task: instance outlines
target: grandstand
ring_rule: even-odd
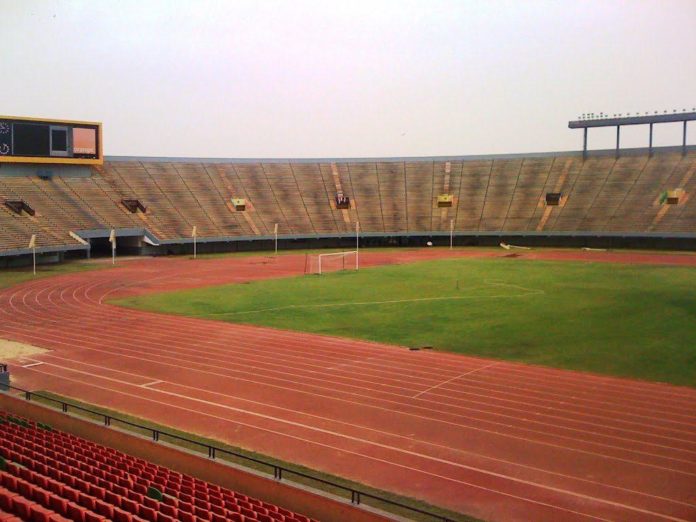
[[[354,236],[355,222],[359,220],[362,235],[376,244],[397,238],[401,243],[424,236],[445,242],[452,222],[456,244],[476,244],[515,236],[562,246],[570,242],[631,244],[632,238],[651,239],[653,244],[679,248],[693,248],[695,237],[696,202],[690,197],[696,186],[696,150],[692,147],[624,151],[618,159],[612,151],[591,152],[585,159],[580,153],[539,154],[449,158],[358,160],[221,160],[142,158],[107,158],[103,165],[76,166],[0,165],[0,225],[0,256],[26,255],[29,238],[36,233],[39,252],[87,251],[113,229],[119,237],[129,238],[118,245],[134,253],[187,252],[193,226],[197,226],[199,242],[211,249],[234,249],[273,238],[275,224],[287,247],[297,240],[320,240],[325,244]],[[24,202],[34,213],[13,211],[11,202]],[[339,209],[336,202],[339,194],[347,198],[348,206]],[[129,201],[136,205],[135,212],[126,205]]]
[[[118,522],[189,522],[208,521],[311,522],[310,518],[280,507],[149,462],[70,434],[55,430],[47,425],[0,412],[0,520],[54,522],[67,521],[96,522],[110,520]]]

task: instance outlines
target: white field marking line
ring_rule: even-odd
[[[485,284],[493,286],[516,288],[527,292],[522,294],[508,294],[473,296],[475,295],[459,296],[449,296],[399,299],[379,301],[353,302],[318,304],[290,305],[262,309],[231,312],[205,313],[197,314],[186,314],[191,317],[202,317],[236,315],[242,315],[272,311],[276,311],[292,309],[321,308],[355,306],[362,306],[405,303],[416,302],[425,302],[447,300],[462,300],[485,299],[525,297],[535,295],[545,294],[545,290],[525,288],[517,285],[503,283],[484,281]],[[486,288],[484,287],[473,287],[472,289]]]
[[[214,368],[224,368],[221,366],[210,364],[200,361],[211,361],[219,362],[221,358],[214,358],[198,357],[195,359],[187,359],[186,356],[194,357],[197,353],[191,354],[186,353],[185,349],[179,351],[178,359]],[[502,403],[527,404],[522,401],[503,397],[503,398],[488,394],[476,393],[469,391],[461,391],[460,394],[476,397],[480,403],[482,399],[489,399],[492,397],[497,401]],[[604,420],[605,415],[598,413],[594,413],[574,412],[575,415],[583,418],[569,419],[573,422],[594,425],[598,424],[584,418],[588,417],[594,419],[600,418]],[[539,408],[544,410],[543,415],[549,417],[560,418],[564,420],[569,420],[562,414],[567,411],[561,407],[555,407],[551,408],[539,404]],[[312,379],[320,383],[311,385],[321,388],[326,384],[326,379],[321,379],[316,376],[322,374],[323,368],[319,366],[319,370],[299,370],[315,374],[309,377],[299,376],[301,378]],[[288,376],[288,372],[284,371],[280,372],[276,370],[266,368],[252,365],[253,368],[260,368],[272,374],[280,374],[281,378]],[[634,420],[621,420],[619,424],[643,426],[650,425],[643,422],[638,422]],[[651,436],[665,439],[678,440],[683,441],[683,439],[669,435],[656,433]],[[343,383],[344,388],[357,389],[364,392],[367,388],[355,384]],[[637,433],[642,434],[642,431],[625,427],[615,426],[616,428],[628,433]],[[155,352],[165,352],[163,350],[152,346],[146,355],[158,356]],[[380,390],[381,393],[385,393],[399,397],[410,397],[410,395],[395,393],[384,390]],[[499,405],[497,408],[515,411],[520,411],[519,408],[506,405]],[[381,387],[397,388],[413,393],[413,390],[394,385],[384,385]],[[457,397],[452,399],[458,401],[475,402],[477,401],[470,398]],[[674,428],[665,428],[672,432],[676,432],[692,434],[690,431],[679,430]],[[448,403],[448,407],[461,408],[460,404]],[[120,347],[116,347],[115,350],[136,351],[126,348]],[[439,396],[450,398],[450,395],[444,394]],[[634,417],[646,417],[637,414],[633,414]],[[432,402],[435,399],[420,399]],[[615,436],[603,434],[612,438],[616,438]],[[349,377],[345,377],[350,380],[357,380]],[[601,426],[610,427],[609,425],[601,424]],[[674,423],[683,424],[677,421],[673,421]],[[653,417],[647,417],[652,421]],[[292,376],[298,377],[296,373]],[[92,338],[87,338],[88,342]],[[274,365],[285,367],[284,365]],[[170,349],[169,354],[173,353]],[[273,366],[273,363],[267,363]],[[499,364],[504,364],[500,361]],[[560,414],[554,412],[561,412]],[[624,439],[626,437],[619,437]],[[296,381],[290,381],[295,383]]]
[[[86,296],[88,300],[91,300],[92,302],[96,302],[90,298],[87,296]],[[123,285],[126,286],[133,286],[131,285]],[[671,394],[669,395],[673,395],[675,394]],[[685,398],[685,400],[689,400],[687,399]],[[110,290],[109,292],[111,292]],[[633,386],[632,388],[634,388]]]
[[[183,360],[206,367],[212,368],[218,370],[224,367],[210,364],[191,359],[184,359],[180,356],[174,358],[179,361]],[[119,347],[113,349],[120,351],[118,355],[123,355],[123,351],[136,353],[140,354],[139,360],[157,363],[160,362],[142,358],[143,353],[126,348]],[[624,437],[619,437],[615,435],[592,432],[595,434],[607,438],[622,440],[627,440],[632,442],[636,442],[635,439]],[[640,443],[646,445],[666,448],[672,450],[677,450],[674,447],[647,441],[637,441]],[[652,434],[652,437],[670,440],[677,440],[683,443],[684,439],[679,438],[662,434]],[[326,379],[321,379],[314,377],[312,379],[319,381],[320,384],[312,384],[312,386],[321,389],[326,387],[321,385],[326,384]],[[275,379],[284,380],[293,384],[296,382],[288,379],[286,373],[282,373],[281,377],[274,377]],[[642,434],[642,432],[626,428],[616,428],[628,433],[635,433]],[[394,395],[399,398],[404,398],[408,396],[385,391],[380,392],[385,394]],[[514,412],[518,412],[518,409],[507,406],[498,406],[499,409],[510,410]],[[214,375],[230,378],[237,378],[232,375],[215,372]],[[173,358],[173,357],[166,355],[159,355],[155,353],[149,352],[147,353],[156,357]],[[572,419],[570,420],[576,423],[590,424],[590,421]],[[637,423],[633,421],[622,421],[623,424],[635,424],[642,426],[646,424]],[[345,384],[345,388],[359,388],[358,386]],[[577,428],[572,428],[566,427],[566,429],[573,431],[582,431]],[[462,407],[454,403],[449,405],[455,408],[460,408]],[[686,449],[680,449],[677,451],[681,451],[693,453],[694,452]],[[455,415],[460,417],[462,416],[451,412],[444,412],[450,415]],[[552,415],[548,413],[544,413],[545,416],[558,417],[558,415]],[[505,402],[520,402],[518,401],[511,401],[507,399],[500,399]],[[156,349],[155,347],[154,352],[162,352],[165,350]],[[83,345],[83,349],[96,350],[93,348],[89,348]],[[429,399],[419,399],[431,402],[437,402]],[[577,413],[579,415],[587,417],[588,414]],[[472,395],[476,396],[481,394],[468,393],[468,395]],[[590,417],[594,418],[598,417],[595,415],[589,415]],[[505,416],[505,415],[498,413],[495,414],[499,416]],[[272,373],[279,373],[272,370],[268,370]],[[116,355],[114,352],[103,352],[108,353]],[[283,389],[293,389],[286,386]],[[484,399],[488,397],[487,395],[483,395]],[[598,444],[607,445],[604,443],[596,443]],[[681,431],[673,429],[670,431]],[[567,420],[563,417],[560,417],[563,420]],[[196,371],[204,371],[202,370],[196,369]],[[317,374],[321,372],[313,372]],[[352,393],[347,391],[344,393]],[[466,409],[474,409],[469,407]],[[545,425],[549,423],[541,423]],[[88,337],[88,343],[90,340]]]
[[[396,410],[399,414],[419,418],[429,419],[434,421],[486,432],[552,446],[599,456],[606,458],[617,458],[594,452],[552,444],[537,440],[507,434],[488,429],[477,428],[473,426],[456,423],[435,417],[429,417],[402,410]],[[393,411],[391,409],[358,401],[319,394],[287,386],[263,384],[283,390],[288,390],[317,397],[316,396],[382,410]],[[86,350],[135,359],[144,362],[178,367],[178,365],[162,362],[163,357],[180,361],[181,357],[160,356],[160,360],[154,360],[128,355],[122,352],[136,352],[125,348],[115,352],[82,346]],[[668,460],[691,463],[691,461],[635,449],[630,449],[605,442],[591,441],[592,445],[607,447],[638,454],[643,454]],[[684,453],[694,453],[692,451],[647,441],[637,441],[631,438],[614,436],[601,433],[589,432],[594,435],[598,435],[603,438],[615,439],[633,442],[638,442],[643,445],[656,447]],[[260,382],[222,373],[194,368],[197,372],[223,378],[256,384],[261,384]],[[379,399],[383,402],[397,404],[401,406],[426,410],[432,414],[433,409],[387,399]],[[568,435],[555,435],[557,439],[569,440],[574,442],[581,439],[574,438]],[[514,426],[524,431],[530,431],[534,433],[545,433],[540,431],[515,424]],[[509,429],[510,425],[497,421],[486,420],[486,424],[500,425]],[[578,428],[562,427],[567,431],[589,433]],[[486,414],[491,412],[470,407],[464,409]],[[457,417],[463,416],[450,412],[435,410],[439,413]],[[655,437],[683,441],[685,440],[656,434]],[[359,397],[367,396],[347,391],[342,393]],[[513,416],[502,414],[494,414],[499,417],[511,417],[516,420],[520,420]],[[642,465],[650,465],[645,463],[619,458],[628,462],[632,462]],[[276,380],[286,381],[293,385],[298,383],[295,381],[276,378]],[[216,366],[203,363],[198,364],[213,368],[221,368]],[[552,425],[548,423],[535,421],[535,424]],[[315,388],[327,389],[317,385],[311,385]],[[55,341],[56,343],[70,345],[61,341]],[[77,362],[71,359],[61,359]],[[660,468],[662,466],[653,466]]]
[[[154,381],[142,384],[140,386],[145,388],[159,384],[165,382],[162,380],[156,380]],[[119,371],[117,370],[110,370],[113,371]],[[123,373],[129,373],[127,372],[120,372]],[[105,366],[104,369],[107,369]]]
[[[23,365],[20,367],[25,368],[30,368],[44,364],[44,362],[35,362],[27,365]]]
[[[553,509],[607,522],[612,522],[611,520],[588,514],[575,511],[536,500],[515,495],[431,472],[360,453],[354,451],[336,447],[328,444],[310,440],[294,435],[238,421],[233,421],[228,418],[176,405],[171,403],[145,398],[141,395],[134,395],[121,390],[117,390],[100,386],[74,378],[64,377],[55,374],[32,370],[45,375],[82,384],[90,387],[157,404],[185,411],[228,423],[254,429],[309,444],[318,446],[346,454],[415,472],[480,490]],[[688,522],[681,519],[672,519],[678,522]]]
[[[305,371],[313,373],[319,373],[325,371],[325,367],[320,365],[308,365],[313,366],[317,370],[305,369],[301,369],[301,371]],[[277,361],[277,358],[272,358],[260,356],[259,357],[257,353],[256,359],[261,359],[263,360],[267,359],[271,361]],[[197,354],[198,353],[189,349],[183,348],[181,349],[185,352],[192,352],[191,355]],[[377,356],[369,358],[370,359],[387,358],[387,354],[377,357]],[[365,382],[362,380],[356,379],[352,377],[346,376],[346,379],[354,380],[360,382]],[[382,386],[386,385],[382,382],[374,381],[368,381],[374,384],[378,384]],[[230,351],[222,351],[223,354],[231,357]],[[278,366],[286,367],[286,365],[281,365],[271,362],[270,364],[274,364]],[[149,343],[152,345],[159,346],[159,343]],[[404,388],[398,386],[392,385],[388,385],[390,386],[400,388]],[[299,357],[295,358],[302,360],[303,358]],[[373,376],[376,378],[378,376]],[[211,360],[214,358],[210,358]]]
[[[662,437],[660,438],[664,438],[664,436],[656,435],[657,436]],[[671,437],[666,437],[669,438]]]
[[[221,345],[220,348],[213,348],[217,350],[226,355],[229,355],[229,350],[222,350],[222,349]],[[388,354],[384,354],[384,355],[379,357],[380,358],[388,359]],[[323,370],[326,368],[322,366],[314,366],[319,369]],[[246,351],[250,353],[255,353],[250,348],[246,350]],[[295,356],[296,359],[303,359],[303,358],[299,356]],[[208,342],[208,344],[214,344],[216,343]],[[374,360],[375,359],[379,358],[374,356]],[[314,356],[317,354],[314,354],[310,356]],[[277,359],[271,359],[275,361]],[[311,370],[305,370],[308,371],[313,371]],[[257,357],[258,359],[258,353],[257,355],[256,353]],[[379,370],[374,370],[377,371],[381,371]],[[384,372],[382,371],[382,373],[386,373]]]
[[[178,383],[171,382],[170,384],[176,387],[187,388],[191,390],[199,391],[213,395],[217,395],[242,402],[246,402],[305,416],[312,417],[369,431],[384,435],[392,436],[398,439],[405,439],[410,443],[415,442],[451,451],[457,454],[465,455],[506,464],[521,468],[578,481],[601,486],[607,488],[624,491],[634,494],[658,499],[691,507],[694,505],[681,501],[626,488],[562,473],[503,459],[489,456],[469,451],[409,437],[368,427],[303,412],[222,393],[203,389]],[[146,376],[83,362],[78,363],[87,366],[91,366],[112,372],[116,372],[135,377],[146,378]],[[65,370],[86,373],[75,369],[48,363],[49,365]],[[98,378],[114,380],[101,375],[94,374]],[[166,393],[170,393],[163,390],[151,390]]]
[[[122,285],[125,286],[132,286],[130,285]],[[45,284],[45,282],[40,283],[43,284]],[[168,277],[168,276],[167,275],[167,277]],[[163,278],[164,278],[164,277],[163,276]]]
[[[89,292],[93,289],[106,283],[97,283],[93,285],[88,287],[85,291],[85,298],[89,301],[96,304],[96,301],[88,296]],[[690,400],[680,394],[668,393],[660,390],[661,394],[666,394],[673,397],[677,396],[685,400]],[[329,337],[327,339],[326,336],[316,336],[315,334],[314,338],[321,337],[325,341],[331,341],[335,342],[337,340]],[[522,371],[518,368],[514,368],[513,370],[519,373]],[[253,333],[258,333],[258,329],[253,329]],[[244,325],[237,325],[238,327],[243,328]],[[636,389],[632,385],[631,390]],[[496,284],[495,282],[491,282],[491,284]],[[614,385],[618,386],[618,384],[612,383]],[[81,288],[85,288],[84,284]],[[363,345],[367,342],[362,342]],[[132,286],[131,284],[126,286]],[[71,308],[77,308],[72,306]],[[266,337],[270,337],[267,334]],[[77,302],[82,302],[81,300]],[[124,311],[127,309],[123,309]],[[585,382],[583,379],[583,383]]]
[[[323,367],[316,366],[318,367],[316,368],[322,368],[323,370]],[[59,321],[55,321],[53,322],[57,322]],[[228,353],[227,351],[226,353]],[[69,306],[69,305],[68,304],[68,306]],[[309,371],[309,370],[308,369],[308,371]]]
[[[270,385],[264,382],[264,385],[276,388],[333,400],[337,400],[351,404],[373,407],[387,411],[393,411],[385,407],[376,406],[360,401],[353,401],[338,397],[319,394],[287,386],[275,385]],[[128,357],[143,362],[149,362],[169,366],[177,366],[161,361],[162,358],[174,359],[180,361],[179,357],[160,356],[160,360],[143,359],[142,354],[138,357],[134,357],[123,353],[123,351],[128,351],[134,352],[134,350],[123,349],[115,352],[90,348],[83,346],[82,349],[124,357]],[[459,418],[466,417],[463,415],[446,411],[436,410],[407,403],[388,399],[380,399],[382,402],[391,403],[407,408],[423,409],[432,414],[433,412],[440,413],[453,417]],[[683,460],[634,449],[628,449],[624,447],[597,441],[592,441],[595,445],[613,448],[640,454],[645,454],[670,460],[682,461]],[[262,384],[259,382],[243,378],[233,375],[199,369],[194,369],[194,371],[223,378],[256,384]],[[633,439],[582,430],[577,428],[567,427],[562,427],[567,431],[587,433],[598,435],[604,439],[611,439],[626,440],[630,442],[637,442]],[[438,422],[442,422],[458,426],[462,426],[477,429],[470,426],[455,423],[436,417],[426,417],[403,410],[393,410],[401,414],[421,418],[426,418]],[[692,451],[647,441],[636,441],[641,445],[659,447],[671,450],[689,453],[693,453]],[[487,414],[491,414],[497,417],[511,418],[519,422],[519,418],[505,414],[488,412],[484,410],[471,407],[465,407],[464,410]],[[568,435],[554,434],[553,436],[559,439],[564,439],[572,441],[581,440]],[[524,431],[530,431],[533,433],[545,433],[540,431],[522,426],[517,425],[518,428]],[[486,423],[495,425],[510,426],[499,421],[485,420]],[[350,395],[360,397],[367,397],[353,392],[343,391],[344,395]],[[536,424],[556,426],[555,424],[551,424],[539,421],[532,421]],[[218,369],[221,367],[202,363],[198,363],[211,368]],[[505,434],[489,430],[482,430],[488,432],[506,436]],[[311,385],[312,387],[320,389],[328,389],[318,385]],[[669,439],[670,437],[655,435],[655,437]],[[59,344],[69,344],[59,341],[55,341]],[[286,381],[294,385],[296,381]],[[462,407],[455,406],[453,408],[462,409]],[[283,381],[283,379],[275,378],[275,380]],[[531,439],[521,438],[524,440],[533,440]],[[535,442],[543,443],[540,440]],[[80,361],[70,360],[74,362]]]
[[[88,299],[87,300],[94,302],[94,300],[92,299],[87,295],[84,296]],[[93,287],[92,287],[86,292],[88,293]],[[636,408],[640,408],[640,406],[635,406]],[[254,331],[254,333],[259,333],[256,331]],[[680,415],[677,413],[675,413],[675,415]],[[491,284],[495,284],[497,283],[493,283]],[[516,370],[518,369],[514,369],[512,370]],[[673,395],[675,394],[671,394],[669,395]],[[680,395],[679,395],[680,397],[682,396]],[[606,402],[604,401],[603,401],[601,402]],[[240,324],[239,326],[241,326]],[[686,398],[685,399],[686,401]]]
[[[689,522],[682,519],[625,504],[564,489],[546,485],[495,472],[493,472],[435,457],[424,455],[416,452],[339,433],[329,430],[307,425],[301,423],[279,419],[268,415],[252,412],[238,408],[161,390],[152,389],[151,392],[174,396],[178,398],[240,413],[263,419],[277,422],[299,428],[314,431],[360,444],[367,444],[390,451],[428,460],[444,465],[467,470],[496,478],[566,495],[609,505],[623,510],[634,511],[657,517],[680,522]],[[49,375],[85,384],[117,393],[125,393],[120,391],[89,384],[79,380],[48,373]],[[262,428],[237,421],[230,421],[226,417],[225,421],[252,427],[274,433],[279,433],[267,428]],[[108,377],[100,376],[99,378],[128,386],[138,386],[133,384]],[[199,410],[193,410],[158,401],[142,399],[201,413]],[[326,446],[339,451],[348,451],[357,455],[362,456],[362,454],[330,445]],[[72,369],[62,368],[53,364],[56,368],[89,375],[93,374]],[[293,437],[311,444],[319,444],[313,440],[297,437]],[[458,479],[436,475],[447,480],[464,483]],[[432,473],[416,468],[407,468],[412,470],[428,474]],[[393,461],[386,461],[390,464],[394,465]],[[549,507],[560,509],[553,505]]]
[[[495,362],[472,370],[457,376],[453,377],[449,379],[420,392],[413,396],[412,398],[416,398],[420,397],[420,396],[448,383],[460,378],[480,371],[493,366],[501,363]]]
[[[551,400],[549,399],[539,399],[542,400]],[[311,370],[306,370],[309,371]]]
[[[433,418],[408,412],[397,412],[406,416],[421,419],[435,421],[440,423],[464,428],[484,433],[492,434],[503,437],[554,448],[575,453],[580,453],[603,459],[614,460],[640,466],[648,467],[685,475],[696,476],[696,474],[685,471],[639,461],[561,445],[511,434],[490,429],[485,429],[470,425],[461,424],[441,419]],[[669,460],[691,464],[691,461],[664,456],[633,449],[629,449],[604,443],[593,442],[593,444],[638,454],[642,454]],[[338,401],[370,408],[392,412],[394,410],[381,406],[375,406],[345,399],[334,399]],[[293,390],[303,394],[318,397],[333,399],[333,397],[300,390]],[[202,370],[194,370],[200,373],[225,377],[221,374]],[[155,361],[146,361],[167,366],[181,367],[177,364],[162,363]],[[558,435],[554,438],[561,439],[577,440],[567,436]],[[510,429],[511,425],[495,422],[488,422],[492,424],[497,424]],[[68,358],[53,356],[53,358],[74,362],[78,362]],[[100,366],[89,363],[80,363],[85,365],[98,367]],[[271,385],[282,390],[293,389]],[[252,382],[242,378],[231,378],[247,382]],[[125,373],[118,370],[106,368],[110,371]],[[125,355],[127,357],[137,359],[137,357]]]
[[[634,409],[637,410],[647,410],[647,408],[643,406],[633,404],[629,404],[629,407]],[[689,416],[682,413],[677,412],[673,412],[675,416],[684,416],[689,417]],[[548,397],[542,398],[537,397],[537,399],[547,401],[549,401],[554,400]],[[539,394],[544,394],[544,390],[537,390],[536,393]],[[595,400],[589,399],[590,401],[595,403],[599,402]],[[587,407],[596,409],[597,408],[591,405],[590,405]],[[384,358],[387,361],[389,358],[386,354]],[[607,403],[614,406],[612,407],[616,407],[616,405],[612,403]],[[248,351],[248,350],[245,346],[241,348]],[[373,371],[379,372],[384,371],[380,370],[375,370]],[[605,401],[599,401],[600,403],[607,402]],[[368,377],[374,375],[370,374],[369,373]],[[560,401],[564,404],[566,402],[564,401]],[[212,345],[211,348],[216,349]],[[497,393],[501,393],[499,389]],[[214,343],[208,343],[211,344],[216,344]],[[629,401],[630,403],[630,399],[629,397]],[[224,353],[228,353],[228,350],[227,352]]]

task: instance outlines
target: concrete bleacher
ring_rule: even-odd
[[[524,161],[520,168],[516,183],[503,225],[503,229],[507,231],[518,231],[535,230],[532,221],[538,204],[545,195],[544,188],[554,163],[554,158],[532,158]]]
[[[378,191],[385,232],[404,232],[409,230],[409,210],[406,197],[406,184],[404,162],[379,162],[375,164],[378,182]]]
[[[338,166],[345,165],[345,172],[350,188],[347,193],[352,197],[356,212],[356,216],[363,231],[382,232],[386,231],[383,215],[382,203],[376,165],[372,163],[345,163]]]
[[[312,234],[317,232],[309,214],[293,171],[292,165],[288,163],[262,163],[260,167],[265,176],[277,208],[278,213],[284,217],[281,227],[281,233],[290,234],[308,233]]]
[[[311,522],[310,518],[275,505],[198,479],[79,437],[0,412],[0,497],[0,520],[19,520],[37,522],[96,522],[112,520],[116,522],[222,522],[226,521],[245,522]]]
[[[319,163],[304,163],[291,165],[291,171],[309,221],[316,233],[333,233],[337,231],[336,217],[331,203],[336,193],[335,185],[331,183],[327,188]]]
[[[434,210],[433,199],[437,194],[433,193],[433,186],[434,172],[438,167],[439,162],[406,162],[405,165],[404,183],[406,202],[407,230],[411,231],[426,230],[431,229],[433,220],[433,214]]]
[[[445,160],[318,161],[246,162],[162,160],[113,160],[81,177],[0,176],[0,199],[24,200],[37,211],[35,216],[17,216],[6,210],[1,213],[0,251],[9,251],[26,245],[31,234],[36,233],[42,246],[75,244],[68,232],[97,229],[144,229],[163,242],[189,241],[194,224],[200,238],[220,239],[271,237],[276,223],[282,236],[316,237],[353,234],[357,220],[363,233],[391,235],[446,233],[453,220],[455,233],[620,234],[691,234],[695,231],[696,150],[685,154],[668,150],[624,155],[598,154],[583,158],[575,153]],[[661,203],[660,194],[677,189],[686,191],[677,205]],[[137,199],[148,210],[132,214],[120,203],[124,199]],[[350,208],[336,209],[335,198],[339,192],[350,198]],[[452,207],[438,207],[437,196],[446,194],[452,197]],[[544,197],[549,193],[561,194],[559,205],[547,205]],[[232,204],[233,197],[245,200],[244,211]]]
[[[329,203],[334,221],[335,225],[335,230],[339,233],[345,233],[354,231],[355,223],[358,219],[358,215],[356,209],[357,204],[351,184],[346,164],[328,163],[320,163],[319,169],[330,200]],[[338,209],[335,204],[334,199],[338,192],[342,192],[351,198],[350,209]]]
[[[240,184],[244,189],[245,196],[253,205],[255,222],[260,231],[261,235],[269,235],[273,233],[274,225],[278,223],[280,229],[287,233],[292,233],[293,228],[288,225],[282,208],[279,203],[264,169],[261,164],[242,164],[233,166]]]
[[[150,174],[143,164],[139,162],[120,162],[106,166],[114,185],[115,189],[128,196],[140,200],[147,209],[148,218],[154,223],[162,239],[169,239],[190,237],[192,226],[176,208],[162,191],[160,187],[152,178]]]

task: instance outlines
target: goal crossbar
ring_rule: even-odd
[[[350,251],[334,252],[311,255],[310,260],[316,259],[316,271],[313,263],[310,262],[309,272],[320,275],[327,270],[327,263],[333,259],[342,258],[339,267],[333,266],[328,266],[329,269],[334,268],[338,270],[345,270],[353,268],[353,269],[358,270],[359,265],[358,260],[358,250],[352,250]],[[347,265],[346,260],[351,256],[355,256],[354,264],[349,262]]]

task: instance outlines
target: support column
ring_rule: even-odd
[[[683,122],[683,133],[682,154],[686,156],[687,148],[687,122],[685,119]]]
[[[585,159],[587,155],[587,146],[588,128],[586,127],[582,130],[584,131],[583,138],[583,159]]]
[[[616,130],[616,158],[620,157],[619,156],[620,142],[620,125],[617,125]]]
[[[653,156],[652,155],[653,137],[653,123],[649,123],[649,157]]]

